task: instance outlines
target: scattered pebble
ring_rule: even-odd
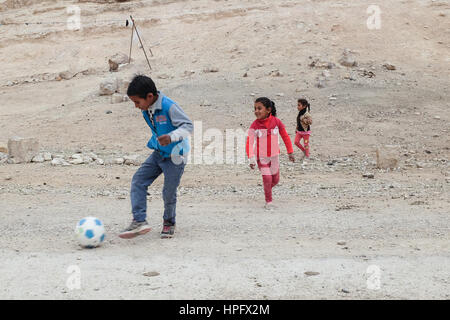
[[[350,50],[346,49],[343,54],[339,61],[339,63],[343,66],[349,67],[353,67],[357,66],[357,63],[354,57],[351,53]]]
[[[396,67],[394,65],[387,63],[383,65],[384,68],[388,70],[396,70]]]
[[[208,67],[210,68],[206,68],[202,71],[205,73],[215,73],[219,71],[220,70],[216,67]]]
[[[150,271],[152,272],[147,272],[143,274],[144,276],[149,277],[159,276],[160,274],[161,273],[154,271]]]
[[[123,158],[116,158],[115,160],[114,158],[114,163],[120,165],[122,165],[124,163],[125,159]]]
[[[44,162],[45,160],[42,154],[39,154],[34,157],[33,158],[31,161],[31,162],[40,163]]]

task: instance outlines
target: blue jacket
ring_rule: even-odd
[[[151,130],[152,136],[146,145],[151,149],[159,151],[164,158],[169,158],[172,154],[181,155],[187,155],[190,149],[189,136],[193,130],[193,125],[191,121],[180,107],[174,102],[160,92],[158,92],[159,97],[151,107],[150,105],[149,112],[142,111],[143,116]],[[167,134],[171,137],[171,143],[166,146],[161,146],[156,138],[160,136]]]

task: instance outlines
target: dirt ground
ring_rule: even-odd
[[[74,153],[95,153],[106,162],[53,167],[50,162],[13,164],[0,161],[0,299],[450,299],[450,167],[449,56],[450,4],[446,1],[399,1],[377,0],[381,22],[379,30],[367,26],[369,3],[361,0],[336,2],[331,0],[302,1],[210,0],[184,1],[62,1],[0,0],[0,147],[7,147],[8,139],[15,136],[39,138],[41,151],[70,158]],[[274,190],[275,210],[265,210],[261,174],[244,163],[188,163],[178,195],[176,236],[172,239],[159,239],[162,222],[162,177],[149,188],[149,222],[153,229],[147,235],[126,241],[116,235],[131,222],[129,191],[131,179],[138,166],[113,164],[115,158],[134,154],[144,160],[151,152],[146,146],[150,130],[131,102],[111,103],[111,96],[99,95],[99,83],[110,77],[128,79],[137,72],[152,76],[160,90],[179,104],[202,131],[203,139],[192,136],[193,152],[207,154],[212,141],[205,138],[208,128],[224,135],[227,129],[246,131],[254,119],[253,100],[264,95],[275,101],[279,117],[294,140],[297,98],[305,97],[310,101],[313,118],[310,159],[302,160],[300,149],[295,147],[296,163],[288,162],[285,147],[281,146],[281,182]],[[106,241],[99,249],[81,249],[74,239],[75,224],[85,216],[96,216],[106,224]],[[130,13],[135,19],[150,58],[151,71],[137,42],[133,42],[132,63],[110,73],[107,59],[117,53],[129,54],[131,29],[124,24]],[[68,30],[68,6],[80,7],[81,30]],[[399,164],[393,169],[377,169],[376,148],[384,156],[394,157]],[[346,68],[338,62],[347,48],[358,65]],[[233,147],[234,156],[242,155],[240,146]],[[66,79],[59,78],[61,71],[72,75]],[[75,276],[79,280],[77,288],[70,285]],[[389,71],[384,64],[396,66]]]

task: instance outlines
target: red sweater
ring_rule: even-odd
[[[255,156],[255,149],[254,145],[256,141],[256,156],[258,160],[261,157],[268,157],[275,156],[280,154],[279,142],[278,142],[280,134],[287,149],[287,153],[289,154],[293,153],[292,143],[283,123],[277,118],[269,114],[269,117],[265,119],[259,120],[258,119],[253,122],[248,132],[246,147],[246,152],[249,159]]]

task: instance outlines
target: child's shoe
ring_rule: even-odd
[[[120,238],[126,239],[130,239],[135,237],[139,235],[142,235],[148,233],[151,229],[146,220],[142,222],[138,222],[134,220],[133,220],[129,227],[122,231],[119,235]]]
[[[267,210],[272,210],[276,208],[273,203],[274,202],[266,202],[265,206],[263,207]]]
[[[168,221],[164,221],[163,226],[163,228],[161,232],[161,237],[162,239],[167,238],[172,238],[174,235],[175,228],[175,224],[172,224],[172,223]]]

